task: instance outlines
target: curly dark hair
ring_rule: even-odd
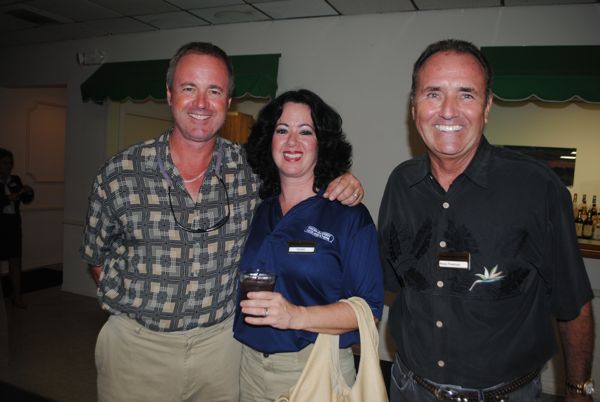
[[[350,169],[352,162],[352,147],[342,130],[342,119],[339,114],[316,94],[306,89],[300,89],[283,93],[264,107],[259,113],[257,120],[252,129],[245,147],[247,159],[254,172],[259,175],[262,182],[258,193],[262,199],[279,194],[281,190],[279,172],[272,158],[272,139],[277,121],[281,115],[285,104],[290,102],[304,104],[310,108],[312,120],[315,128],[318,148],[318,155],[314,173],[313,189],[316,193],[334,179]]]

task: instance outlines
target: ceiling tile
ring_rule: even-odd
[[[27,4],[37,8],[64,16],[76,22],[98,20],[98,19],[119,17],[120,14],[85,0],[62,0],[58,1],[54,0],[30,0]]]
[[[61,23],[69,23],[73,22],[73,20],[59,13],[51,12],[47,10],[38,8],[25,3],[13,3],[13,4],[2,6],[0,6],[0,14],[9,15],[13,12],[25,13],[29,14],[37,20],[46,18]],[[24,18],[14,17],[26,21],[31,17],[26,15],[22,17]],[[43,25],[43,23],[38,23],[34,22],[34,25]]]
[[[65,25],[64,27],[69,29],[71,32],[75,33],[79,32],[80,37],[84,37],[85,38],[103,36],[108,35],[112,32],[105,28],[101,21],[97,22],[84,22],[72,24]]]
[[[6,14],[2,14],[0,11],[0,32],[7,31],[11,31],[21,29],[31,28],[36,26],[36,24],[32,23],[16,17]]]
[[[387,12],[414,11],[415,9],[411,1],[409,0],[329,0],[329,3],[338,11],[343,15],[360,14],[382,13]]]
[[[435,10],[483,7],[522,6],[533,6],[559,4],[600,3],[600,0],[0,0],[0,47],[15,46],[22,44],[49,42],[68,39],[82,39],[96,36],[216,24],[339,15],[348,15],[411,11],[416,7],[420,10]],[[27,21],[27,14],[21,18],[8,14],[9,10],[23,10],[32,13],[33,21]]]
[[[592,3],[598,2],[595,0],[504,0],[505,6],[517,6],[540,5],[566,4]]]
[[[242,22],[259,21],[268,20],[269,18],[249,5],[242,5],[238,6],[218,7],[206,9],[193,9],[189,11],[194,14],[208,21],[213,24],[220,24]]]
[[[274,19],[300,18],[307,17],[325,16],[338,15],[337,11],[330,6],[323,0],[282,0],[278,1],[272,1],[261,3],[254,3],[255,6],[269,16]]]
[[[138,16],[135,18],[147,23],[152,26],[161,29],[171,29],[189,27],[195,26],[208,25],[208,22],[199,17],[183,11],[169,13],[153,14]]]
[[[244,5],[247,3],[242,0],[169,0],[171,4],[175,5],[183,9],[193,9],[210,8],[227,6],[234,5]]]
[[[501,7],[501,0],[413,0],[415,4],[419,10],[431,10],[450,9],[471,8],[494,7]]]
[[[63,40],[77,39],[83,37],[87,37],[92,36],[96,33],[89,29],[86,23],[72,23],[68,24],[63,24],[53,25],[41,27],[41,30],[46,34],[52,37],[59,37]]]
[[[39,32],[39,28],[34,28],[30,29],[20,30],[16,31],[4,32],[0,36],[0,46],[4,47],[24,45],[28,44],[37,43],[48,42],[54,40],[51,38],[45,37]]]
[[[85,24],[85,28],[97,33],[93,36],[112,34],[121,34],[141,32],[157,30],[156,29],[146,24],[127,17],[117,18],[86,22]]]
[[[288,1],[286,0],[246,0],[247,2],[252,4],[265,3],[281,1]],[[326,0],[322,0],[324,1]]]
[[[153,14],[178,11],[180,9],[162,0],[91,0],[93,3],[127,16],[133,16]]]
[[[60,41],[85,37],[94,36],[90,30],[85,28],[84,23],[70,23],[68,24],[59,24],[43,26],[29,29],[7,32],[0,35],[0,46],[7,44],[13,45],[43,43],[56,41]]]

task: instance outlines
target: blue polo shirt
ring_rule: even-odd
[[[349,208],[336,201],[329,201],[318,194],[299,203],[283,216],[277,196],[267,199],[261,203],[255,214],[240,265],[241,272],[258,267],[275,272],[277,276],[275,291],[280,293],[291,303],[304,306],[327,305],[352,296],[360,296],[369,304],[375,317],[381,318],[383,306],[383,288],[382,271],[379,258],[376,227],[365,205]],[[234,327],[234,336],[241,342],[263,353],[275,353],[299,351],[316,340],[318,333],[300,330],[282,330],[267,326],[252,326],[245,323],[238,303]],[[359,342],[359,331],[352,331],[340,336],[340,347],[347,347]],[[295,252],[295,241],[304,244],[303,252]]]

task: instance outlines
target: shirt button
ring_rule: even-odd
[[[447,202],[444,202],[442,205],[444,209],[448,209],[450,206],[451,205]]]
[[[443,323],[443,322],[438,320],[437,322],[436,320],[436,327],[441,328],[442,328],[444,324]]]
[[[446,242],[442,240],[442,242],[441,240],[439,244],[440,246],[440,247],[444,248],[448,245],[447,244]]]
[[[443,360],[439,360],[437,363],[439,367],[443,368],[445,366],[445,362]]]
[[[442,281],[437,281],[437,287],[442,288],[444,286],[444,282]]]

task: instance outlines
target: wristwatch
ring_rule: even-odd
[[[589,379],[582,383],[580,383],[574,384],[567,381],[566,383],[567,387],[573,391],[577,394],[582,395],[593,395],[595,391],[595,388],[594,383],[592,379]]]

